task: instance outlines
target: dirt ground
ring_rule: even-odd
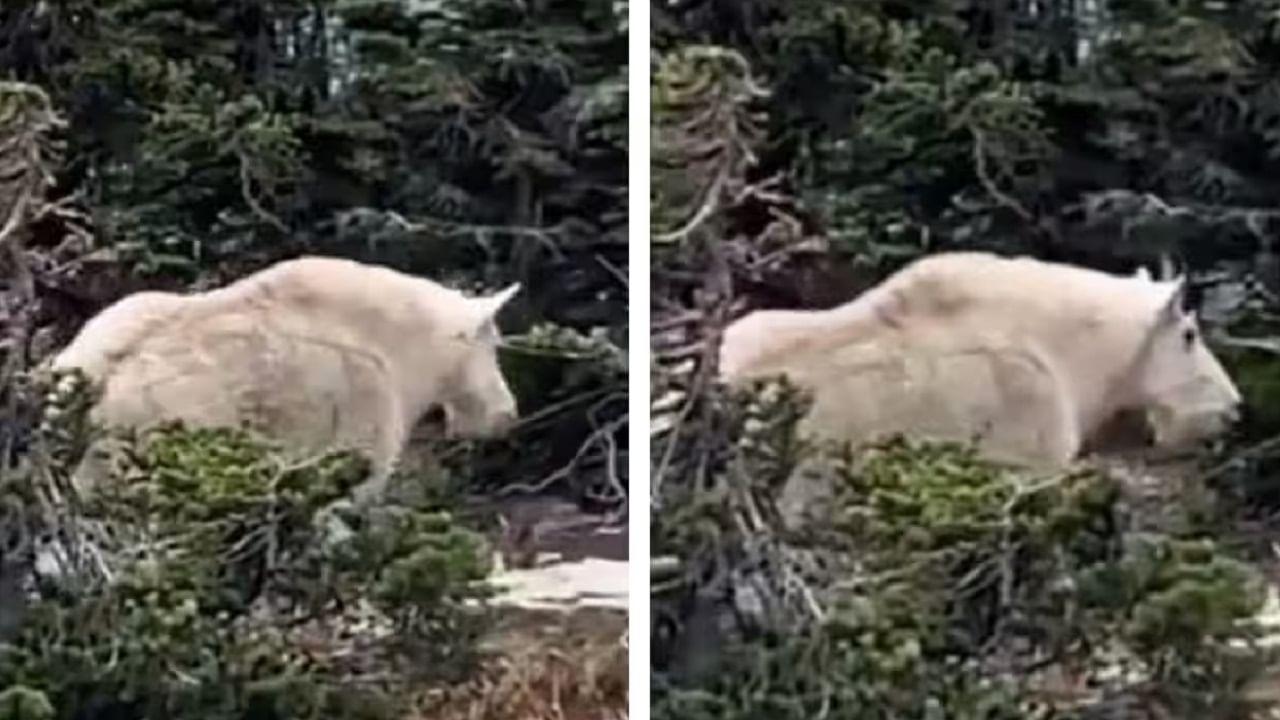
[[[565,503],[543,498],[513,498],[502,504],[501,513],[509,519],[506,537],[493,537],[506,567],[493,578],[505,591],[505,598],[497,600],[499,619],[482,646],[487,658],[474,681],[424,697],[413,720],[623,720],[628,714],[628,685],[626,583],[627,527],[585,514]],[[513,543],[512,531],[522,534]]]
[[[491,634],[487,649],[493,654],[472,682],[424,697],[413,720],[623,720],[628,714],[627,614],[611,609],[585,608],[573,612],[509,610]]]

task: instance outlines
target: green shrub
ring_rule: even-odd
[[[797,454],[794,406],[804,398],[768,389],[725,403],[725,415],[745,414],[747,421],[726,426],[742,434],[724,468],[751,480],[758,516],[770,517],[782,457],[831,487],[821,502],[812,502],[799,523],[772,522],[744,536],[731,529],[751,526],[743,514],[748,502],[732,489],[719,499],[718,533],[700,534],[659,523],[667,547],[682,553],[687,568],[701,567],[714,547],[729,548],[719,559],[739,566],[731,588],[741,618],[745,558],[763,557],[776,594],[758,605],[779,607],[803,595],[822,611],[808,622],[779,622],[774,614],[752,630],[726,634],[715,672],[695,677],[677,670],[655,676],[654,718],[725,718],[1037,718],[1061,689],[1046,670],[1062,671],[1085,705],[1138,689],[1180,717],[1219,717],[1240,702],[1242,687],[1265,667],[1266,655],[1230,643],[1248,637],[1263,600],[1261,575],[1193,527],[1178,535],[1140,530],[1129,477],[1090,468],[1038,478],[980,459],[972,447],[891,439],[856,451],[812,446]],[[771,551],[750,550],[772,542]]]
[[[189,429],[170,424],[125,443],[111,479],[86,493],[75,527],[101,529],[80,535],[78,551],[101,554],[105,580],[58,583],[32,602],[17,634],[0,646],[0,681],[15,717],[100,718],[205,718],[398,717],[411,697],[400,685],[452,681],[472,668],[474,642],[486,619],[484,578],[489,569],[482,537],[458,524],[447,508],[434,504],[393,504],[350,518],[354,535],[339,544],[328,542],[316,513],[342,498],[368,473],[365,458],[336,451],[300,461],[284,456],[278,447],[245,430]],[[28,480],[59,473],[57,445],[75,440],[79,413],[71,412],[45,423]]]

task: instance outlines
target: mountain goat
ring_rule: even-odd
[[[1228,375],[1204,343],[1194,317],[1183,309],[1186,278],[1158,281],[1143,270],[1129,277],[1027,258],[1005,258],[979,252],[953,252],[921,258],[846,305],[823,311],[754,311],[727,327],[721,348],[720,372],[732,384],[781,374],[813,394],[814,403],[802,426],[803,431],[860,444],[894,433],[958,442],[973,442],[992,459],[1039,467],[1061,467],[1076,459],[1089,436],[1120,411],[1139,411],[1149,419],[1157,447],[1183,447],[1224,431],[1238,418],[1242,398]]]
[[[93,318],[51,364],[55,370],[80,369],[103,391],[90,416],[99,425],[142,429],[177,419],[191,426],[247,426],[304,453],[337,447],[362,451],[372,460],[373,474],[355,494],[358,501],[379,497],[415,423],[433,407],[443,408],[447,432],[461,436],[484,436],[502,432],[517,418],[516,402],[501,373],[497,359],[496,313],[519,289],[514,285],[488,297],[469,297],[431,281],[388,269],[336,258],[308,257],[282,262],[222,288],[191,295],[147,291],[126,297]]]

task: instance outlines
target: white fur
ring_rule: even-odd
[[[1121,276],[1025,258],[1007,259],[984,253],[945,253],[920,259],[848,304],[825,311],[762,311],[749,314],[727,328],[720,354],[720,372],[730,383],[784,374],[814,395],[814,406],[804,425],[805,431],[860,444],[894,432],[963,442],[973,440],[995,459],[1039,466],[1061,466],[1076,458],[1085,440],[1122,409],[1145,412],[1154,427],[1157,446],[1184,446],[1221,432],[1237,416],[1241,397],[1225,371],[1201,341],[1195,319],[1180,309],[1185,280],[1154,281],[1146,271]]]
[[[95,316],[81,328],[75,339],[54,359],[53,366],[59,369],[77,367],[91,377],[102,376],[109,366],[123,359],[137,339],[149,335],[153,328],[163,323],[165,319],[183,307],[186,298],[175,293],[146,291],[129,295]]]
[[[516,416],[516,404],[497,366],[494,315],[519,288],[515,285],[491,297],[472,298],[422,278],[341,259],[310,257],[283,262],[220,289],[188,296],[151,292],[129,296],[97,315],[53,362],[54,369],[79,368],[103,386],[103,394],[91,417],[107,427],[145,428],[172,419],[203,427],[247,425],[307,453],[338,447],[366,451],[374,462],[375,476],[356,495],[361,499],[379,496],[413,426],[432,406],[443,406],[451,435],[484,435],[502,432]]]

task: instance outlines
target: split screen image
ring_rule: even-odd
[[[0,12],[0,707],[12,717],[76,720],[388,718],[483,720],[1010,718],[1263,718],[1280,706],[1276,666],[1277,357],[1280,317],[1276,9],[1266,2],[845,2],[536,0],[4,1]]]

